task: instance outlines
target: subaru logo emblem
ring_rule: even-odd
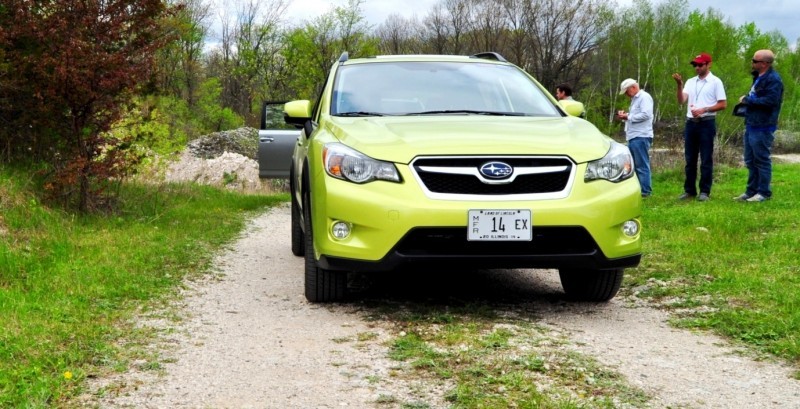
[[[495,179],[500,179],[505,178],[509,176],[513,173],[513,168],[509,165],[503,162],[489,162],[484,164],[480,168],[480,173],[484,176],[488,178]]]

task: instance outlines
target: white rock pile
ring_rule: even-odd
[[[214,133],[191,141],[178,159],[168,165],[165,176],[166,182],[192,182],[203,184],[219,186],[231,189],[252,192],[258,191],[265,192],[275,191],[275,186],[282,184],[268,179],[260,179],[258,173],[259,166],[255,158],[258,141],[257,130],[250,128],[240,128],[235,130]]]
[[[262,182],[258,175],[258,163],[254,160],[240,154],[226,151],[216,158],[206,159],[196,157],[190,151],[186,150],[181,155],[178,161],[171,163],[168,167],[166,174],[166,181],[171,182],[189,181],[201,184],[220,186],[249,191],[263,189]]]

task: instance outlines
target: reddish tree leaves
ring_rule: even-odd
[[[111,139],[105,132],[119,119],[123,105],[140,84],[148,80],[153,68],[155,52],[169,40],[160,23],[172,11],[160,0],[6,0],[0,10],[0,57],[8,69],[0,84],[0,100],[6,101],[6,106],[0,105],[0,114],[10,130],[2,136],[12,143],[5,148],[18,155],[31,151],[39,159],[50,159],[56,170],[49,186],[54,194],[78,205],[81,210],[87,210],[95,206],[105,184],[125,174],[128,168],[121,158],[130,158],[112,151],[122,144]]]

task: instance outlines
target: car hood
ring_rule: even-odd
[[[407,164],[417,156],[444,155],[567,155],[578,163],[602,158],[607,152],[612,141],[588,122],[577,118],[493,117],[471,115],[467,116],[423,116],[346,118],[332,117],[326,122],[328,131],[341,142],[375,159]]]

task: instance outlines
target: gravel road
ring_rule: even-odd
[[[166,362],[162,371],[143,370],[135,365],[133,370],[117,377],[96,380],[85,398],[85,405],[113,408],[380,408],[402,407],[380,399],[390,395],[398,402],[421,402],[432,408],[448,408],[444,398],[446,386],[391,375],[403,364],[388,359],[386,341],[397,336],[389,323],[365,320],[357,302],[331,305],[314,305],[303,298],[302,259],[292,256],[289,247],[289,208],[282,205],[252,220],[246,232],[216,259],[214,277],[191,283],[178,309],[186,318],[177,326],[152,319],[143,322],[161,328],[164,335],[157,347]],[[497,310],[523,310],[537,323],[570,340],[568,347],[592,356],[652,396],[651,408],[800,408],[800,382],[791,378],[792,368],[765,360],[755,361],[719,337],[672,328],[667,324],[668,314],[621,296],[604,305],[560,302],[560,288],[555,271],[509,270],[477,273],[458,287],[433,284],[416,290],[424,292],[455,291],[466,297],[478,293]],[[366,290],[369,296],[385,294],[413,299],[414,288],[393,277]],[[524,297],[524,301],[507,302],[509,297]]]

